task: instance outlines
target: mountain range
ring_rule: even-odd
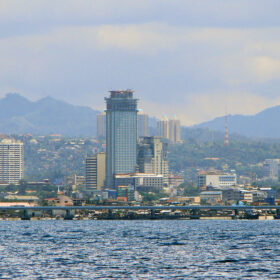
[[[228,115],[228,123],[229,133],[235,133],[246,136],[252,138],[280,138],[280,105],[268,108],[254,115]],[[225,116],[219,117],[207,122],[202,123],[194,126],[196,128],[207,128],[211,130],[223,132],[225,131]]]
[[[96,136],[96,115],[100,112],[89,107],[72,105],[63,101],[57,100],[51,97],[46,97],[34,102],[29,100],[17,93],[10,93],[0,100],[0,133],[5,134],[24,134],[31,133],[37,135],[61,134],[67,136]],[[267,109],[255,115],[228,115],[229,134],[237,134],[252,138],[280,138],[280,106],[276,106]],[[207,122],[190,127],[184,128],[182,135],[188,137],[203,133],[208,136],[210,131],[215,131],[224,133],[225,125],[225,117],[219,117]],[[150,118],[150,130],[154,135],[156,124],[156,118]]]
[[[48,97],[43,98],[35,102],[29,100],[16,93],[9,93],[2,99],[0,99],[0,133],[5,134],[22,134],[31,133],[37,135],[60,134],[70,136],[93,136],[96,132],[96,116],[99,112],[88,107],[71,105],[71,104]]]

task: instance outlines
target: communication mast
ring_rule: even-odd
[[[225,133],[224,144],[225,146],[229,146],[229,140],[228,125],[228,114],[226,114],[225,117]]]

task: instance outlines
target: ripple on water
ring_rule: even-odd
[[[280,254],[278,237],[280,233],[279,221],[271,221],[263,223],[259,226],[260,221],[70,221],[1,221],[0,236],[0,279],[7,279],[170,279],[278,279],[280,275],[278,265]]]

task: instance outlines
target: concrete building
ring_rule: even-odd
[[[219,171],[200,171],[199,170],[197,180],[198,178],[197,184],[200,189],[206,188],[206,186],[221,187],[228,187],[233,186],[237,184],[237,177],[235,173],[231,172],[232,173],[227,173]]]
[[[4,183],[11,184],[18,184],[21,179],[23,179],[24,173],[24,163],[23,144],[22,142],[11,139],[3,139],[0,143],[0,181]]]
[[[157,135],[162,138],[168,139],[170,143],[174,144],[175,143],[181,143],[181,130],[180,121],[177,119],[176,118],[168,120],[166,117],[164,119],[160,120],[157,121]]]
[[[66,183],[68,186],[85,187],[85,185],[86,181],[85,176],[79,176],[75,174],[71,175],[66,178]]]
[[[184,178],[180,176],[170,175],[169,178],[169,185],[170,187],[174,186],[172,187],[177,187],[182,184],[184,183]]]
[[[222,189],[222,200],[225,202],[231,202],[231,201],[235,202],[242,201],[244,198],[244,193],[239,189],[229,188],[226,188]]]
[[[169,121],[169,140],[172,144],[177,143],[181,143],[181,129],[180,120],[176,119],[172,119],[170,120]]]
[[[120,201],[128,202],[131,201],[135,201],[135,188],[132,186],[118,186],[117,189],[117,200]]]
[[[115,185],[118,186],[127,186],[131,185],[135,187],[135,189],[145,191],[158,191],[162,189],[163,185],[163,176],[161,175],[150,174],[140,173],[136,173],[134,174],[121,174],[115,175]]]
[[[157,136],[161,137],[162,138],[169,139],[169,122],[167,118],[165,117],[164,119],[160,120],[157,121]]]
[[[278,181],[279,180],[280,168],[280,159],[266,159],[263,164],[264,177],[265,179],[276,180]]]
[[[169,165],[167,155],[167,142],[159,137],[144,137],[139,139],[138,144],[138,154],[137,161],[140,174],[141,173],[153,174],[158,175],[163,175],[163,183],[167,185],[168,184],[169,170]]]
[[[149,118],[147,114],[144,114],[140,112],[138,114],[138,137],[150,136],[149,135],[148,122]]]
[[[104,112],[100,114],[97,114],[97,137],[106,137],[106,115]]]
[[[248,203],[260,202],[264,202],[267,197],[267,193],[263,191],[257,190],[254,190],[250,191],[245,191],[243,192],[244,196],[243,202],[244,201]]]
[[[97,154],[92,156],[88,156],[86,159],[86,188],[96,188],[100,191],[104,185],[106,174],[105,160],[106,156],[105,153],[99,153]]]
[[[106,110],[106,186],[110,187],[114,186],[114,174],[136,173],[137,142],[137,99],[133,98],[133,90],[122,90],[120,91],[110,91],[110,98],[105,98],[107,107]]]
[[[208,204],[216,204],[222,201],[222,191],[204,191],[200,193],[200,198],[201,202],[204,202]]]

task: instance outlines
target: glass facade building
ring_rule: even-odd
[[[110,98],[105,98],[106,104],[106,186],[114,186],[114,174],[120,174],[133,173],[136,171],[137,157],[137,99],[133,98],[133,90],[125,90],[123,91],[110,91]]]

